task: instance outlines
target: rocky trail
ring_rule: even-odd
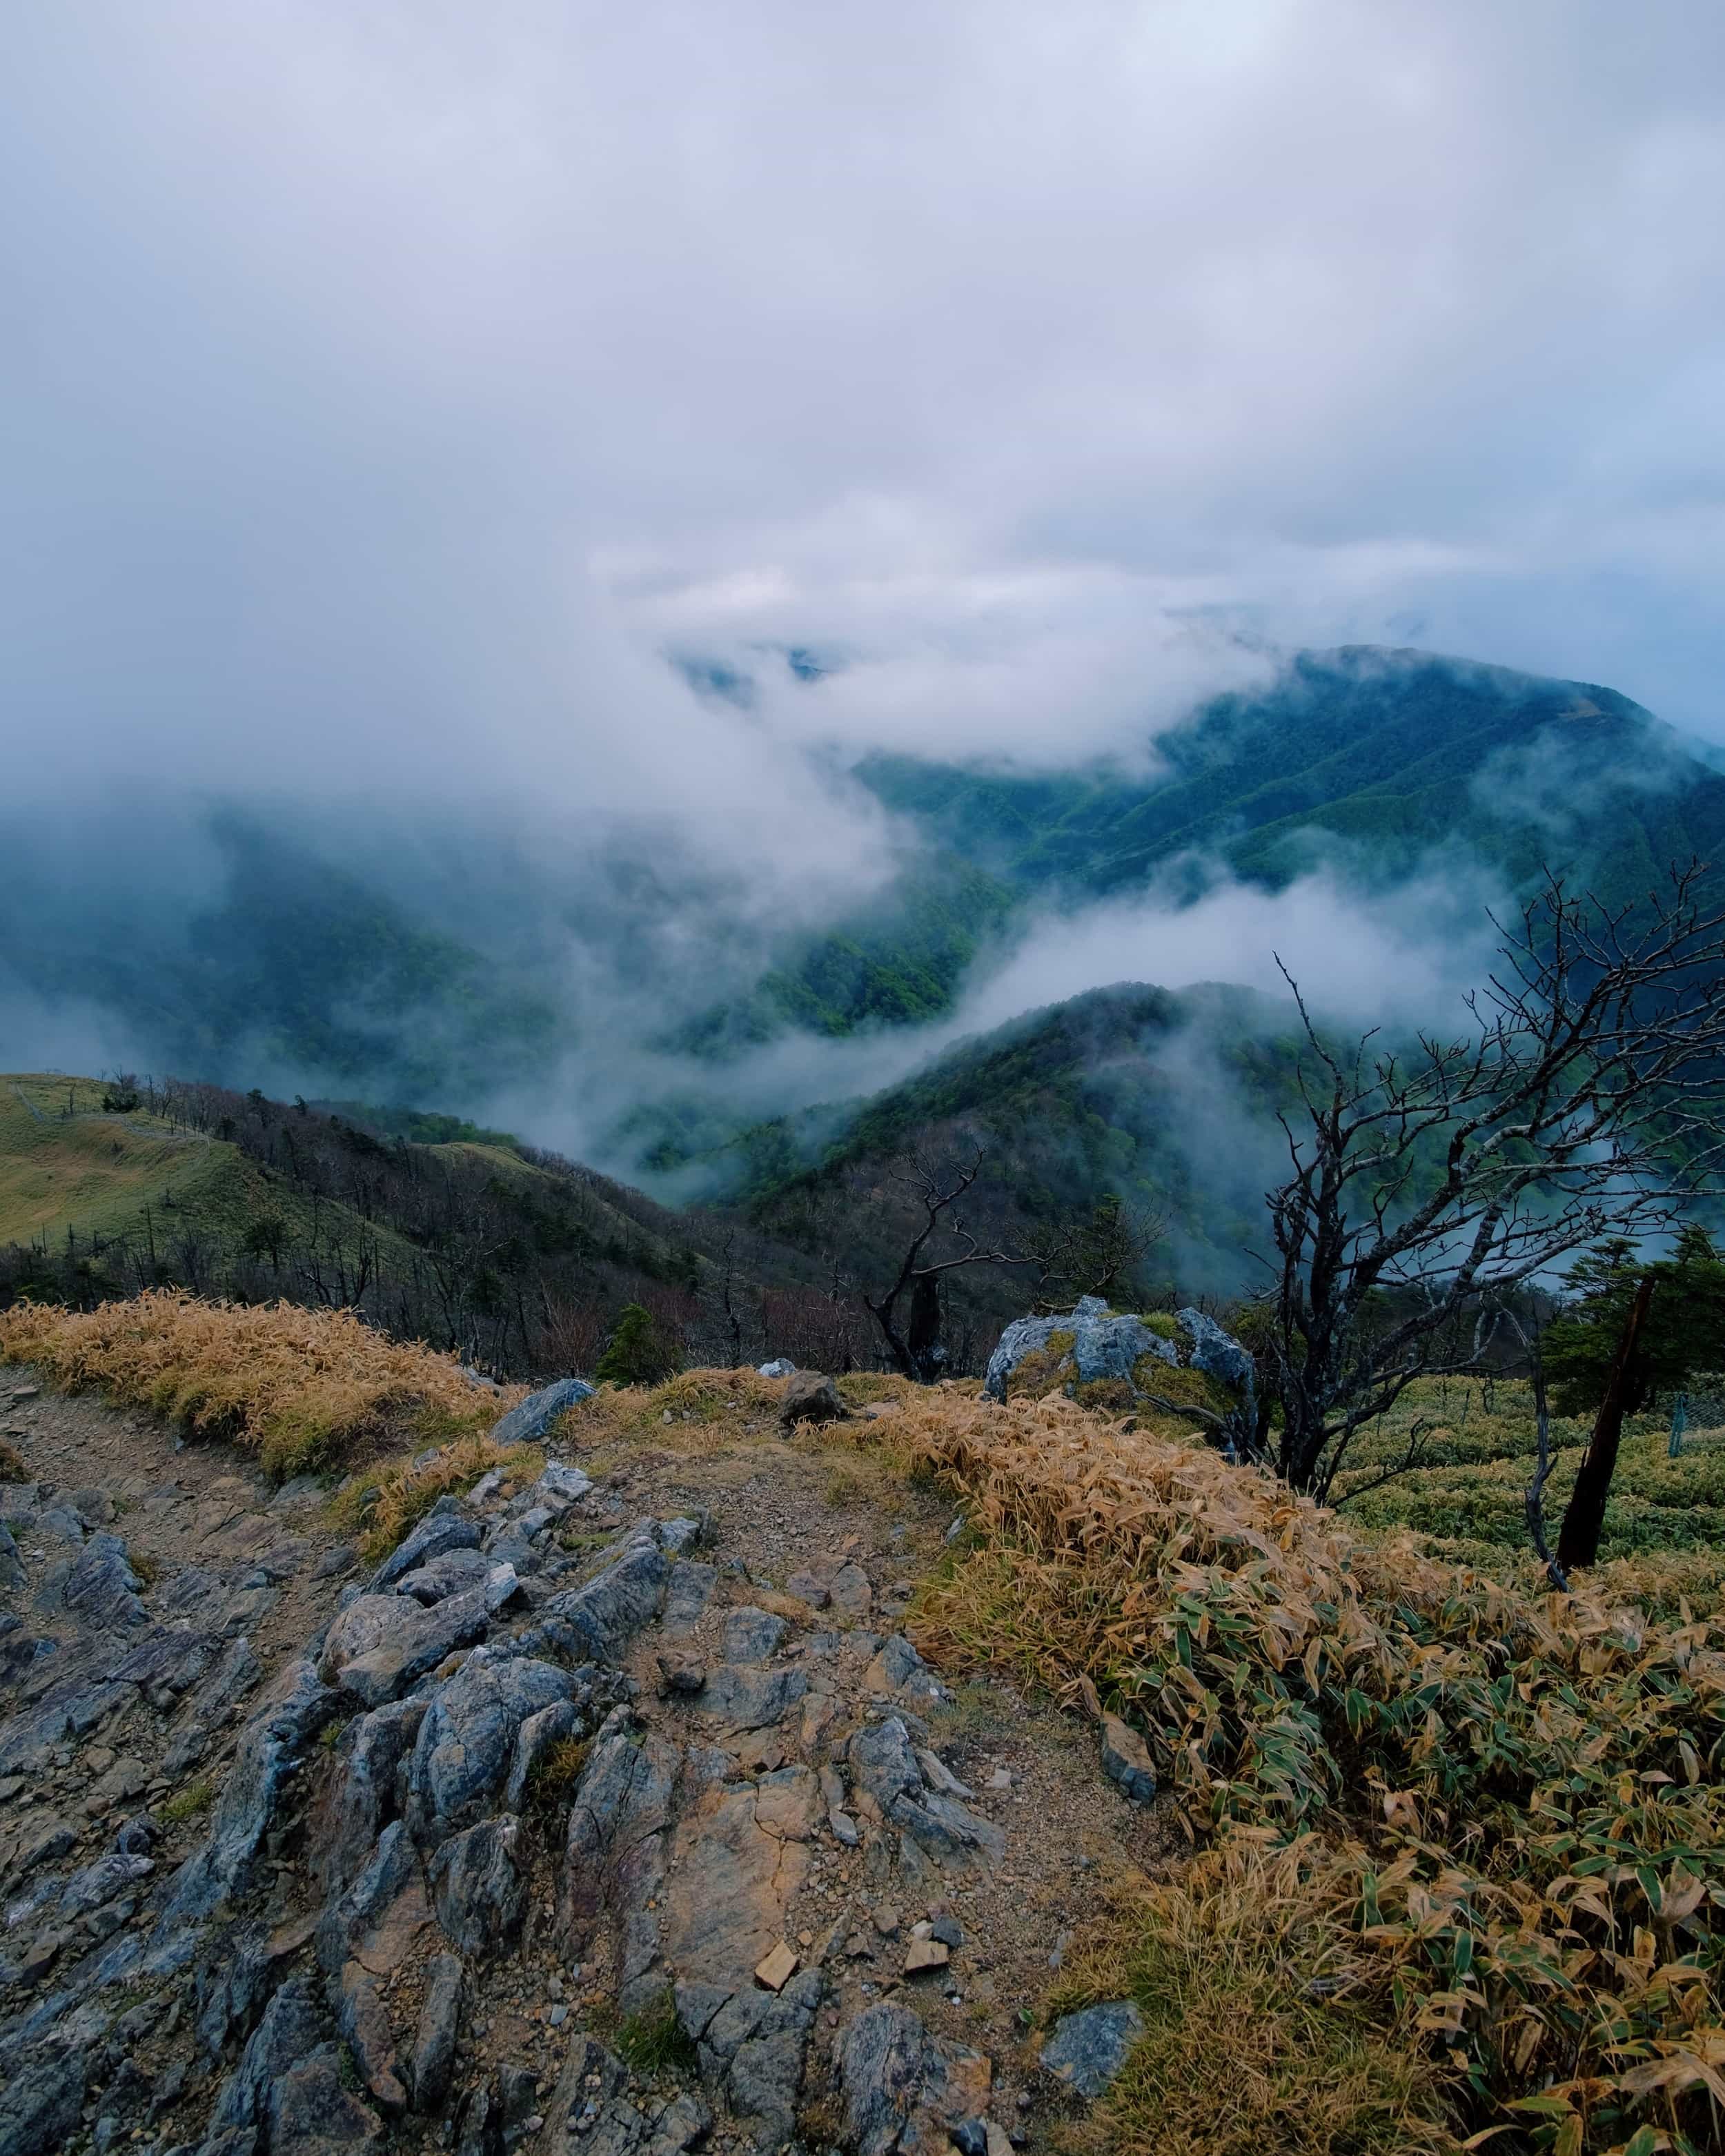
[[[0,1489],[0,2156],[117,2148],[200,2156],[295,2156],[364,2148],[665,2156],[688,2148],[959,2151],[978,2156],[1037,2146],[1117,2068],[1136,2028],[1131,2007],[1101,2005],[1052,2030],[1033,2025],[1060,1957],[1124,1880],[1165,1860],[1171,1837],[1139,1754],[996,1686],[952,1685],[923,1662],[901,1626],[917,1580],[942,1559],[952,1507],[845,1450],[735,1414],[588,1455],[554,1445],[542,1476],[519,1488],[498,1472],[436,1507],[379,1567],[363,1567],[309,1479],[275,1490],[228,1448],[181,1445],[156,1423],[34,1386],[28,1371],[0,1375],[0,1431],[27,1478]]]

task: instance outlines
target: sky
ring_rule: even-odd
[[[746,864],[761,906],[834,905],[879,877],[895,841],[880,812],[830,773],[870,747],[1038,765],[1153,755],[1153,735],[1211,688],[1265,676],[1281,649],[1353,640],[1414,644],[1615,685],[1683,728],[1725,741],[1720,201],[1725,199],[1725,13],[1706,0],[832,0],[453,3],[449,0],[60,0],[0,18],[0,734],[13,804],[241,793],[501,814],[572,839],[656,816],[691,862]],[[747,701],[697,693],[673,660],[755,675]],[[830,670],[810,685],[782,661],[793,649]]]
[[[803,736],[1050,761],[1134,742],[1258,644],[1389,639],[1614,684],[1677,723],[1722,738],[1722,277],[1716,208],[1725,194],[1725,16],[1710,4],[1240,0],[1107,4],[598,4],[64,0],[7,12],[0,76],[0,269],[6,285],[3,710],[55,768],[153,769],[173,756],[292,786],[311,755],[340,759],[358,787],[475,762],[506,787],[527,767],[626,796],[676,747],[671,788],[748,789]],[[660,659],[782,643],[845,661],[824,696],[775,691],[745,721],[693,700]]]

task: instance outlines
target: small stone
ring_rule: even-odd
[[[1010,1789],[1014,1784],[1014,1779],[1009,1771],[1004,1768],[996,1769],[989,1777],[986,1784],[990,1790],[1003,1791]]]
[[[859,1845],[860,1838],[860,1831],[854,1819],[843,1810],[835,1808],[829,1813],[829,1823],[835,1836],[844,1846],[854,1848]]]
[[[948,1913],[941,1915],[932,1922],[929,1928],[931,1936],[947,1945],[950,1949],[956,1950],[964,1944],[964,1934],[957,1919]]]
[[[962,2156],[988,2156],[988,2136],[983,2122],[974,2117],[962,2121],[951,2129],[951,2139]]]
[[[568,2009],[567,2004],[553,2004],[547,2010],[547,2018],[552,2027],[561,2027],[567,2019]]]
[[[1156,1783],[1153,1766],[1143,1738],[1118,1716],[1105,1713],[1101,1719],[1101,1755],[1104,1773],[1118,1784],[1132,1802],[1147,1805],[1156,1795]]]
[[[913,1938],[904,1959],[903,1973],[908,1976],[944,1967],[949,1960],[950,1950],[946,1944],[932,1938]]]
[[[773,1992],[780,1992],[799,1967],[798,1956],[783,1941],[779,1941],[757,1966],[754,1973],[757,1981]]]
[[[882,1903],[870,1912],[875,1929],[881,1936],[890,1938],[896,1936],[900,1928],[901,1919],[897,1911]]]
[[[831,1599],[828,1588],[814,1573],[807,1570],[799,1570],[791,1575],[787,1583],[787,1592],[814,1609],[824,1609]]]

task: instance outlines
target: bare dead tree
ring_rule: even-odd
[[[1127,1208],[1111,1193],[1099,1201],[1087,1217],[1038,1223],[1017,1238],[1021,1258],[1032,1270],[1032,1307],[1040,1313],[1066,1308],[1082,1296],[1096,1296],[1111,1301],[1117,1291],[1132,1286],[1146,1256],[1163,1234],[1166,1224],[1161,1214]]]
[[[986,1247],[967,1228],[957,1206],[978,1180],[987,1156],[978,1149],[968,1162],[920,1154],[892,1180],[908,1193],[922,1214],[891,1285],[877,1300],[864,1293],[863,1301],[879,1327],[895,1367],[905,1376],[928,1383],[945,1373],[947,1360],[941,1339],[942,1283],[954,1271],[977,1265],[1012,1265],[1024,1262],[1022,1252]],[[950,1239],[947,1255],[930,1255],[931,1247],[942,1248],[942,1239]],[[908,1296],[908,1321],[901,1323],[899,1306]]]
[[[1699,903],[1701,868],[1692,865],[1638,906],[1608,910],[1549,878],[1500,936],[1498,962],[1486,986],[1466,998],[1471,1029],[1455,1040],[1422,1034],[1409,1052],[1377,1049],[1373,1032],[1344,1054],[1325,1040],[1291,975],[1305,1036],[1298,1080],[1303,1113],[1283,1116],[1292,1173],[1267,1199],[1276,1262],[1268,1331],[1284,1417],[1275,1465],[1295,1488],[1326,1496],[1359,1428],[1383,1414],[1417,1378],[1478,1368],[1506,1301],[1568,1254],[1604,1236],[1668,1227],[1690,1196],[1714,1184],[1721,1148],[1717,1103],[1725,1080],[1725,911]]]

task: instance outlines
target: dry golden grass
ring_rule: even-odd
[[[1363,1948],[1354,1921],[1358,1876],[1311,1836],[1276,1851],[1241,1835],[1197,1857],[1177,1881],[1152,1885],[1070,1955],[1049,2012],[1065,2012],[1099,2000],[1132,1997],[1142,2014],[1146,2031],[1106,2098],[1061,2137],[1069,2149],[1179,2156],[1439,2156],[1458,2147],[1445,2119],[1455,2068],[1396,2034],[1392,1972]]]
[[[1446,2098],[1455,2133],[1493,2134],[1496,2150],[1693,2156],[1725,2138],[1725,2030],[1714,1920],[1725,1904],[1725,1631],[1686,1602],[1681,1581],[1717,1577],[1691,1556],[1651,1555],[1602,1568],[1566,1598],[1431,1555],[1414,1536],[1359,1534],[1270,1479],[1167,1433],[1130,1432],[1060,1398],[1001,1406],[931,1393],[877,1427],[901,1466],[932,1478],[964,1501],[972,1531],[919,1600],[917,1643],[946,1668],[1002,1669],[1075,1702],[1111,1705],[1139,1722],[1203,1856],[1178,1887],[1137,1910],[1108,1981],[1163,2000],[1153,2033],[1092,2130],[1111,2148],[1168,2145],[1348,2150],[1442,2144],[1433,2106]],[[1328,1928],[1346,1938],[1348,2005],[1314,2018],[1289,1974]],[[1307,1851],[1275,1883],[1287,1915],[1255,1911],[1269,1886],[1241,1872],[1259,1841]],[[1168,2010],[1169,1985],[1208,2005]],[[843,1440],[868,1445],[870,1425],[842,1425]],[[1217,2081],[1240,2030],[1238,2074]],[[1258,2005],[1223,2010],[1230,1987]]]
[[[670,1450],[701,1453],[719,1450],[749,1425],[775,1424],[788,1381],[760,1378],[753,1370],[702,1368],[683,1372],[660,1384],[649,1388],[602,1386],[592,1397],[567,1410],[556,1427],[556,1435],[584,1452],[602,1450],[624,1443],[646,1440]]]
[[[520,1387],[500,1397],[470,1384],[455,1359],[417,1344],[393,1342],[347,1311],[309,1311],[286,1304],[240,1307],[164,1290],[83,1313],[25,1304],[0,1314],[0,1362],[30,1362],[65,1389],[100,1389],[110,1400],[168,1416],[191,1435],[230,1440],[258,1455],[266,1471],[278,1477],[340,1464],[416,1435],[422,1444],[481,1432],[525,1393]]]
[[[22,1483],[28,1479],[26,1466],[22,1456],[9,1442],[0,1440],[0,1483]]]
[[[529,1798],[534,1806],[550,1810],[572,1794],[590,1753],[591,1740],[569,1737],[553,1745],[531,1768],[528,1779]]]

